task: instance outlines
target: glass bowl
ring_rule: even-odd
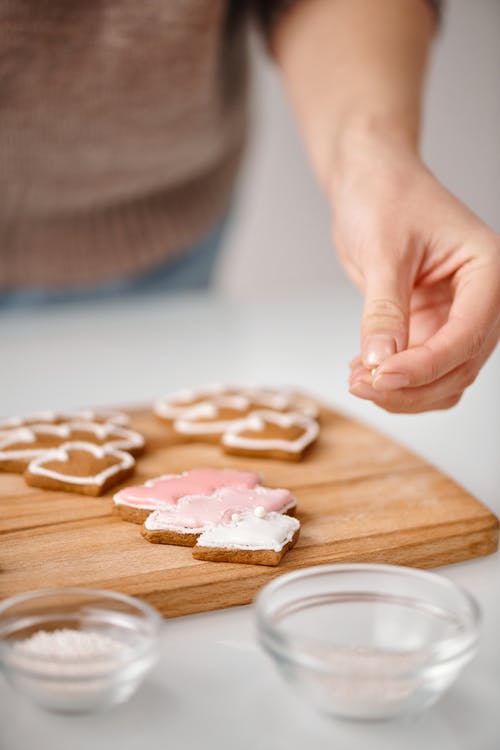
[[[0,604],[0,663],[7,679],[13,687],[47,710],[68,713],[81,713],[102,710],[128,699],[137,688],[156,660],[158,648],[161,617],[152,607],[132,597],[109,591],[78,588],[65,588],[26,593],[7,599]]]
[[[281,576],[264,587],[257,597],[255,606],[259,640],[289,684],[318,709],[331,715],[355,719],[387,719],[421,710],[433,704],[451,684],[473,656],[477,648],[480,615],[477,603],[467,592],[446,579],[435,574],[405,567],[374,564],[334,564],[307,568]]]

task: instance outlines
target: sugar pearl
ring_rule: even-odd
[[[266,514],[265,509],[263,506],[256,506],[254,510],[254,515],[258,517],[259,518],[263,518],[265,515]]]

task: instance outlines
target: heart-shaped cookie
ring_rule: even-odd
[[[317,439],[319,432],[319,425],[315,420],[302,414],[294,413],[281,413],[263,410],[254,412],[245,419],[227,427],[222,437],[221,442],[223,448],[226,453],[237,455],[273,458],[297,461],[302,458],[307,448]]]
[[[243,391],[239,386],[227,385],[219,383],[214,383],[194,388],[185,388],[170,394],[156,401],[153,406],[153,413],[162,420],[169,423],[179,418],[189,409],[199,404],[207,401],[211,402],[215,399],[244,395]]]
[[[91,443],[74,441],[63,444],[57,448],[46,451],[41,455],[31,461],[24,475],[26,481],[29,485],[49,489],[69,491],[96,496],[102,494],[110,487],[128,477],[134,471],[135,461],[131,454],[106,446],[98,446]]]
[[[173,424],[174,431],[188,441],[219,442],[221,436],[228,427],[244,419],[255,407],[251,400],[245,396],[239,395],[222,397],[201,403],[186,410]]]
[[[0,437],[0,471],[23,472],[31,460],[41,455],[46,451],[58,447],[64,443],[76,441],[104,445],[135,454],[139,453],[144,447],[144,439],[139,433],[110,423],[99,424],[87,422],[71,422],[66,424],[38,424],[12,430]]]
[[[49,424],[56,425],[66,424],[72,422],[89,422],[101,424],[110,423],[122,426],[128,425],[129,419],[125,413],[113,410],[102,409],[98,410],[83,409],[74,411],[59,411],[49,410],[32,413],[28,415],[11,417],[0,420],[0,436],[12,430],[35,425],[45,425]]]

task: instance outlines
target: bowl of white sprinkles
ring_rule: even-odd
[[[135,691],[155,662],[157,657],[161,617],[152,607],[132,597],[110,591],[76,588],[65,588],[26,593],[6,600],[0,604],[0,664],[9,683],[44,709],[66,713],[82,713],[100,711],[127,700]]]
[[[447,579],[434,573],[394,565],[352,563],[314,566],[282,575],[266,585],[258,595],[255,605],[259,640],[293,690],[321,712],[344,718],[370,720],[389,719],[423,710],[437,701],[452,684],[475,654],[478,645],[480,617],[478,605],[470,594]]]

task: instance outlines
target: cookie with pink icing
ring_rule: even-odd
[[[245,489],[230,487],[221,488],[209,496],[199,495],[182,497],[176,505],[155,511],[149,515],[144,523],[142,534],[149,542],[187,546],[193,546],[201,533],[208,527],[230,520],[234,514],[256,509],[260,513],[272,512],[285,513],[293,513],[297,502],[287,489],[274,489],[258,486],[253,489]]]
[[[23,416],[17,416],[0,419],[0,436],[15,429],[37,425],[57,425],[66,424],[72,422],[89,422],[101,424],[110,423],[124,427],[129,424],[129,417],[124,413],[116,410],[102,409],[95,410],[89,409],[83,409],[72,411],[60,411],[48,410],[36,412]]]
[[[101,494],[109,488],[128,477],[134,471],[135,459],[127,452],[121,451],[105,445],[100,446],[89,443],[76,441],[65,443],[55,449],[47,450],[41,455],[31,460],[24,475],[25,480],[29,485],[45,489],[67,491],[96,496]]]
[[[115,509],[124,520],[142,524],[153,510],[169,508],[176,505],[182,497],[197,495],[209,496],[222,487],[231,487],[239,489],[252,489],[258,486],[262,480],[259,474],[252,472],[248,472],[214,469],[196,469],[179,474],[165,475],[149,480],[145,484],[126,488],[117,493],[114,497]]]
[[[282,413],[261,410],[250,414],[247,418],[227,427],[222,436],[221,443],[224,451],[229,454],[260,457],[273,458],[296,461],[301,459],[306,451],[315,441],[319,434],[319,426],[315,419],[296,413]]]
[[[200,534],[192,551],[193,557],[198,560],[218,562],[241,563],[274,566],[278,565],[286,552],[293,547],[299,537],[300,523],[296,518],[275,512],[266,513],[261,507],[253,510],[233,514],[230,520],[208,527]]]
[[[90,443],[126,451],[135,455],[143,450],[144,444],[144,438],[139,433],[111,423],[70,422],[66,424],[37,424],[11,430],[0,436],[0,471],[17,472],[23,472],[31,460],[40,456],[48,450],[58,447],[64,443],[76,441]]]

